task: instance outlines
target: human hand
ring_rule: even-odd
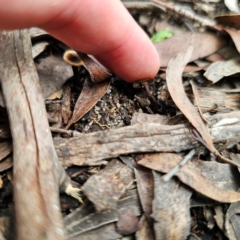
[[[50,0],[42,0],[38,1],[24,0],[13,0],[6,3],[4,0],[0,0],[0,14],[1,18],[0,25],[0,29],[11,30],[9,29],[25,28],[37,26],[45,30],[55,37],[74,49],[86,53],[91,54],[110,70],[126,81],[132,82],[143,79],[152,78],[156,75],[160,65],[157,52],[146,35],[133,19],[119,0]]]

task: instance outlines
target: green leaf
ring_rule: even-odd
[[[159,31],[152,35],[151,40],[153,42],[160,42],[164,40],[173,36],[173,33],[167,30],[163,30]]]

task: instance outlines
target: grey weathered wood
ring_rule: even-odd
[[[186,239],[190,232],[190,225],[191,221],[190,214],[190,200],[192,193],[192,191],[182,184],[180,184],[179,180],[173,178],[169,181],[165,182],[162,177],[160,173],[153,171],[154,181],[154,189],[153,212],[151,216],[154,220],[154,230],[156,239],[160,240],[171,239],[179,240]]]
[[[81,136],[69,139],[55,139],[54,142],[57,153],[60,161],[63,166],[76,165],[97,165],[104,162],[103,160],[131,153],[158,152],[179,152],[197,147],[199,144],[193,137],[191,133],[191,126],[182,124],[172,126],[155,123],[144,123],[131,126],[86,134]],[[240,127],[239,123],[240,117],[240,112],[232,112],[234,113],[214,115],[208,119],[211,124],[224,120],[225,122],[223,126],[216,127],[212,126],[210,130],[213,141],[215,143],[223,141],[224,142],[240,138]],[[233,125],[231,120],[239,121]]]
[[[64,239],[64,233],[61,219],[59,199],[59,166],[47,120],[44,102],[38,80],[38,76],[32,58],[30,38],[26,30],[9,32],[5,31],[0,32],[0,76],[3,93],[9,117],[13,141],[14,177],[14,200],[16,213],[17,233],[16,239],[24,240],[31,239]]]

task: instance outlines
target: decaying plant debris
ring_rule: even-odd
[[[1,198],[0,213],[0,239],[54,239],[173,239],[240,239],[239,228],[240,128],[239,85],[239,14],[216,17],[213,22],[213,13],[223,12],[228,13],[227,8],[238,13],[239,8],[228,1],[187,1],[164,2],[160,0],[153,0],[154,4],[142,1],[125,2],[133,16],[149,35],[163,29],[173,32],[173,37],[155,44],[163,63],[154,83],[131,85],[112,75],[91,56],[76,52],[37,28],[26,30],[0,33],[0,78],[1,82],[0,101],[1,110],[0,127],[0,194]],[[195,10],[190,15],[185,12],[185,5]],[[181,10],[176,7],[180,4]],[[171,12],[162,10],[171,9]]]

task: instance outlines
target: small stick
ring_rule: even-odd
[[[200,238],[194,233],[190,233],[190,235],[191,235],[197,240],[201,240],[201,238]]]
[[[145,2],[133,1],[129,1],[127,2],[123,2],[124,6],[129,10],[136,10],[134,9],[141,10],[151,10],[158,9],[159,7],[155,5],[150,2]]]
[[[195,153],[196,152],[195,149],[192,149],[183,159],[180,163],[173,168],[173,169],[163,176],[163,180],[166,182],[170,180],[181,168],[182,167],[190,160],[191,160]]]
[[[157,113],[158,109],[158,105],[157,101],[153,95],[152,95],[150,91],[148,82],[142,82],[142,84],[146,92],[146,94],[151,103],[151,105],[153,112]]]
[[[72,131],[72,130],[61,129],[53,127],[50,127],[50,129],[52,132],[61,133],[67,134],[68,136],[73,137],[82,136],[83,134],[75,130]]]
[[[152,0],[150,1],[158,5],[176,13],[180,15],[181,16],[185,17],[188,19],[198,22],[204,26],[210,27],[211,28],[219,32],[221,32],[223,31],[223,27],[219,25],[216,24],[213,20],[201,17],[195,14],[195,15],[188,11],[171,5],[166,2],[162,0]]]

